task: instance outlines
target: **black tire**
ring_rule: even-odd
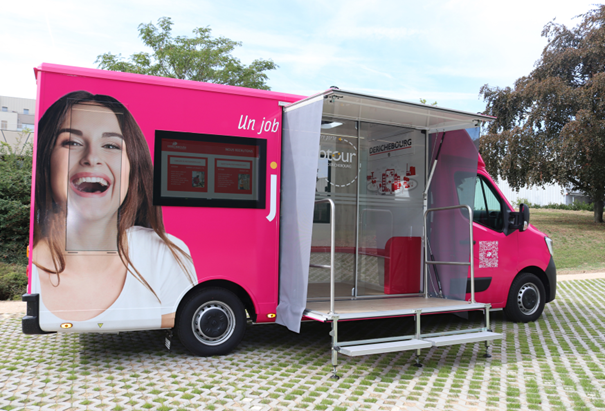
[[[238,346],[244,335],[246,327],[246,320],[245,309],[241,301],[235,294],[228,290],[216,287],[209,287],[201,290],[189,296],[183,301],[176,320],[176,332],[182,344],[193,354],[199,356],[226,355]]]
[[[541,280],[534,274],[525,272],[518,275],[513,282],[510,289],[506,306],[504,310],[507,317],[514,322],[521,322],[525,323],[536,320],[542,315],[546,300],[546,295],[544,286]]]

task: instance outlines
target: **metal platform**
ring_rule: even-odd
[[[486,357],[490,357],[489,352],[490,341],[502,338],[502,334],[492,332],[490,325],[490,304],[475,302],[474,273],[472,239],[472,220],[469,220],[469,262],[441,261],[428,260],[428,245],[426,221],[428,212],[466,208],[470,216],[473,210],[467,205],[462,205],[427,209],[424,214],[425,225],[424,230],[425,251],[424,256],[424,282],[423,293],[394,296],[376,296],[344,298],[336,298],[337,284],[335,280],[335,234],[333,217],[335,213],[335,205],[331,199],[322,199],[315,203],[328,203],[330,207],[330,264],[310,264],[311,268],[330,269],[329,299],[307,301],[303,316],[318,321],[331,323],[332,356],[333,378],[339,378],[336,371],[338,354],[355,356],[412,350],[416,350],[416,365],[421,366],[419,360],[421,349],[458,344],[485,342]],[[415,324],[415,334],[383,338],[371,338],[354,341],[338,341],[338,322],[345,320],[359,320],[407,316],[414,316]],[[469,266],[470,276],[470,302],[445,298],[430,297],[429,293],[427,269],[428,265],[454,265]],[[421,319],[423,315],[443,313],[472,311],[479,310],[484,311],[485,321],[483,328],[449,331],[427,334],[422,334]],[[322,291],[321,286],[309,287],[308,297],[312,298]],[[347,292],[340,284],[339,291]],[[444,295],[439,284],[440,295]]]
[[[490,304],[478,303],[450,299],[413,296],[407,296],[324,301],[308,301],[304,316],[317,321],[332,323],[332,332],[333,364],[335,368],[337,353],[348,356],[359,356],[404,351],[416,351],[417,365],[421,349],[459,344],[484,342],[487,350],[491,341],[502,338],[502,334],[492,332],[489,328],[489,316]],[[349,320],[373,319],[399,316],[414,316],[416,324],[416,333],[412,335],[374,339],[351,341],[338,341],[338,321]],[[485,314],[485,327],[479,328],[429,334],[421,334],[421,315],[455,312],[473,311],[480,310]]]
[[[417,297],[394,297],[367,299],[335,300],[334,305],[334,312],[330,312],[330,301],[309,301],[303,315],[314,320],[325,322],[332,321],[335,316],[340,320],[367,319],[413,315],[419,310],[424,314],[430,314],[478,310],[485,310],[485,304],[449,299]]]

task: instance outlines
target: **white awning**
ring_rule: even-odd
[[[429,131],[429,133],[471,128],[476,127],[483,121],[493,121],[494,117],[484,115],[417,103],[403,101],[367,95],[336,89],[331,89],[291,104],[286,107],[285,111],[293,110],[300,106],[304,105],[323,99],[323,115],[352,120],[383,124],[387,124]]]

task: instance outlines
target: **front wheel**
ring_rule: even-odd
[[[198,356],[208,356],[228,354],[240,343],[245,333],[246,321],[245,309],[242,303],[236,295],[228,290],[216,287],[210,287],[191,295],[183,302],[183,306],[176,320],[176,330],[180,341],[189,351]]]
[[[513,282],[510,289],[506,306],[504,310],[508,318],[515,322],[522,322],[524,323],[537,320],[543,312],[546,300],[545,288],[541,280],[535,275],[531,273],[521,273]]]

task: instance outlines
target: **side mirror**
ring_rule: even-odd
[[[519,208],[519,212],[512,212],[506,206],[504,211],[505,215],[503,231],[506,236],[512,233],[517,229],[521,232],[525,231],[528,227],[530,218],[529,210],[528,206],[524,204],[520,204]]]
[[[524,204],[520,204],[519,209],[519,214],[521,218],[519,230],[521,231],[519,232],[525,231],[528,227],[530,219],[530,215],[529,208],[528,206]]]

